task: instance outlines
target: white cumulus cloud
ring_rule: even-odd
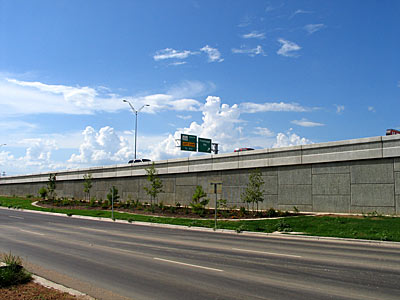
[[[221,54],[219,50],[215,48],[213,48],[208,45],[207,45],[200,49],[200,51],[205,52],[208,56],[208,61],[211,62],[221,62],[225,59],[221,58]]]
[[[193,52],[188,50],[179,51],[171,48],[167,48],[157,51],[156,53],[153,57],[153,59],[157,61],[161,60],[172,59],[185,59],[191,55],[199,54],[197,52]]]
[[[242,113],[249,113],[268,112],[272,112],[285,111],[304,112],[310,110],[307,108],[303,107],[296,103],[273,102],[259,103],[245,102],[240,104],[240,109]]]
[[[25,155],[17,157],[9,152],[4,150],[0,152],[0,172],[6,172],[6,175],[26,174],[31,173],[35,173],[59,169],[60,167],[65,168],[66,164],[58,164],[53,161],[52,156],[53,151],[59,149],[54,140],[37,138],[33,138],[31,139],[24,139],[18,142],[19,144],[26,147]]]
[[[301,9],[297,9],[289,18],[290,19],[296,16],[296,15],[303,14],[310,14],[314,12],[310,11],[309,11]]]
[[[14,79],[5,79],[0,77],[0,105],[2,109],[3,116],[8,116],[38,114],[73,114],[77,115],[90,114],[94,114],[98,112],[116,112],[127,108],[126,104],[122,102],[122,99],[127,99],[137,108],[145,104],[150,104],[143,112],[152,113],[163,110],[190,111],[195,111],[200,109],[201,104],[197,100],[189,98],[214,90],[215,86],[210,83],[205,84],[197,81],[185,81],[178,85],[174,86],[166,93],[153,94],[137,97],[125,97],[113,93],[108,89],[104,87],[93,88],[89,87],[75,87],[64,85],[53,85],[40,82],[34,82],[22,81]]]
[[[273,133],[270,129],[262,127],[255,127],[255,129],[254,133],[258,135],[269,137],[275,136],[274,135],[274,131]]]
[[[6,80],[10,83],[21,86],[34,88],[40,91],[58,95],[62,95],[66,101],[71,103],[79,107],[83,107],[83,108],[92,106],[94,98],[97,96],[97,92],[95,89],[88,87],[74,87],[62,85],[50,85],[39,82],[30,82],[20,81],[15,79],[11,79],[7,78]]]
[[[241,138],[241,134],[239,126],[236,125],[242,121],[239,119],[240,113],[237,103],[231,106],[227,104],[222,104],[219,97],[212,96],[208,96],[202,110],[203,115],[201,125],[196,122],[192,122],[189,127],[179,129],[173,134],[171,134],[151,150],[150,156],[154,159],[164,159],[172,157],[178,157],[187,156],[189,153],[182,152],[176,145],[176,139],[179,139],[181,133],[192,134],[200,137],[209,138],[220,144],[220,152],[232,150],[240,144]]]
[[[234,48],[232,49],[232,53],[237,54],[246,54],[252,57],[256,56],[257,55],[261,55],[266,56],[266,55],[263,49],[262,50],[262,46],[258,45],[257,47],[253,48],[247,48],[243,47],[239,48],[240,49]]]
[[[345,111],[345,106],[343,105],[339,105],[335,104],[336,109],[336,113],[339,114],[343,113],[344,109]]]
[[[281,47],[277,52],[278,55],[281,55],[287,57],[294,57],[298,54],[295,53],[301,49],[301,47],[300,46],[293,42],[280,38],[278,41],[282,46]]]
[[[245,34],[242,35],[242,38],[249,39],[253,38],[258,39],[265,39],[265,33],[256,31],[252,31],[252,32]]]
[[[290,130],[286,133],[279,133],[276,137],[276,142],[274,143],[273,148],[285,147],[303,145],[308,144],[312,144],[312,141],[308,139],[303,137],[303,138],[292,132],[292,130]]]
[[[322,123],[314,122],[310,121],[304,118],[300,120],[294,120],[290,123],[292,123],[299,126],[306,127],[315,127],[324,126],[326,125]]]
[[[326,26],[323,24],[308,24],[304,26],[304,30],[305,30],[309,33],[307,34],[312,34],[324,28]]]
[[[132,149],[130,149],[127,139],[121,136],[118,136],[114,129],[108,126],[102,128],[97,132],[92,126],[87,126],[82,134],[84,137],[84,141],[79,148],[79,154],[73,154],[67,162],[82,164],[106,164],[127,162],[132,156]]]

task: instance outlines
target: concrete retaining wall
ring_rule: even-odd
[[[366,213],[375,211],[387,214],[400,214],[400,136],[368,138],[274,149],[264,149],[245,152],[203,156],[154,162],[164,186],[164,192],[159,195],[159,200],[167,204],[179,203],[184,205],[189,203],[197,185],[202,185],[205,191],[210,191],[210,182],[222,182],[222,194],[218,196],[227,199],[229,205],[239,207],[243,205],[239,199],[246,187],[250,171],[257,167],[262,173],[265,193],[262,208],[272,207],[283,210],[292,210],[294,206],[303,211],[353,213]],[[150,201],[143,188],[147,183],[145,170],[150,163],[128,164],[57,172],[57,197],[65,197],[84,198],[83,187],[83,176],[88,173],[92,174],[93,180],[92,196],[105,199],[110,187],[114,184],[118,189],[122,200],[135,199]],[[36,194],[41,186],[46,186],[50,173],[6,177],[0,178],[0,195],[19,195]]]

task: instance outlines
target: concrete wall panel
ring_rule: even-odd
[[[264,201],[261,203],[259,203],[259,209],[264,209],[275,208],[275,210],[278,206],[278,195],[270,195],[264,194]],[[293,208],[292,206],[292,208],[291,211]]]
[[[350,174],[321,174],[319,175],[313,175],[312,180],[313,182],[312,187],[312,191],[313,195],[350,195]]]
[[[286,185],[280,184],[278,191],[278,205],[312,205],[311,185]]]
[[[178,186],[197,185],[197,174],[189,173],[184,173],[180,175],[182,176],[177,177],[176,180],[176,185]]]
[[[345,213],[349,213],[350,211],[350,204],[351,200],[350,195],[342,196],[344,195],[314,195],[313,198],[313,211],[318,212],[324,212]]]
[[[265,194],[270,195],[277,195],[278,193],[278,176],[262,176],[262,178],[264,181],[263,189]]]
[[[394,188],[394,184],[355,184],[351,186],[351,200],[352,198],[351,206],[360,206],[364,207],[373,206],[377,206],[381,207],[388,206],[395,207]]]
[[[175,201],[180,203],[183,205],[187,205],[192,201],[192,197],[195,191],[196,187],[197,186],[176,186],[176,190]]]
[[[351,174],[351,183],[353,184],[376,183],[374,184],[385,183],[394,183],[393,164],[393,160],[389,159],[381,159],[383,160],[365,161],[361,161],[355,162],[350,166]]]
[[[311,166],[291,166],[287,167],[282,167],[278,169],[278,179],[279,185],[294,184],[311,184]]]
[[[375,213],[387,215],[391,215],[395,214],[395,207],[373,206],[366,207],[356,206],[351,206],[351,212],[353,213],[366,214],[371,213]]]
[[[349,174],[350,172],[350,168],[348,163],[339,162],[337,163],[332,163],[316,164],[312,165],[312,174]]]

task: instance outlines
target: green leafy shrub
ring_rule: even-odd
[[[160,210],[162,210],[163,212],[165,205],[164,207],[164,203],[161,201],[158,206]]]
[[[266,217],[270,218],[278,216],[279,213],[273,208],[268,209],[265,213]]]
[[[239,216],[242,217],[246,215],[247,213],[246,207],[242,206],[241,206],[239,210]]]
[[[47,187],[41,187],[38,192],[39,196],[44,200],[47,196],[48,192],[46,188]]]
[[[136,209],[141,210],[143,209],[143,204],[140,202],[139,201],[138,199],[135,205],[136,207]]]
[[[90,200],[89,205],[91,207],[96,207],[97,206],[96,197],[92,197]]]
[[[193,200],[190,204],[193,213],[200,215],[198,216],[203,216],[205,213],[205,206],[209,203],[209,199],[205,198],[207,195],[203,189],[201,185],[197,185],[194,193],[192,197],[192,201]]]
[[[108,200],[104,200],[104,202],[102,204],[102,208],[105,209],[109,208],[109,204],[110,205]]]
[[[291,224],[286,223],[283,219],[281,220],[276,224],[275,229],[276,231],[283,232],[289,232],[293,231],[293,230],[290,225]]]
[[[113,185],[110,189],[108,195],[107,193],[107,198],[109,202],[111,202],[113,198],[114,203],[119,201],[120,196],[118,194],[118,189],[114,186]]]
[[[127,209],[129,209],[131,206],[132,205],[131,200],[127,200],[124,204],[124,207]]]
[[[245,227],[243,224],[241,225],[240,226],[236,228],[236,233],[242,233],[244,231]]]

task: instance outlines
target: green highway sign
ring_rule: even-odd
[[[202,152],[211,153],[211,139],[203,138],[198,138],[198,152]]]
[[[197,136],[184,134],[181,134],[181,150],[188,151],[192,151],[196,152],[197,150]]]

